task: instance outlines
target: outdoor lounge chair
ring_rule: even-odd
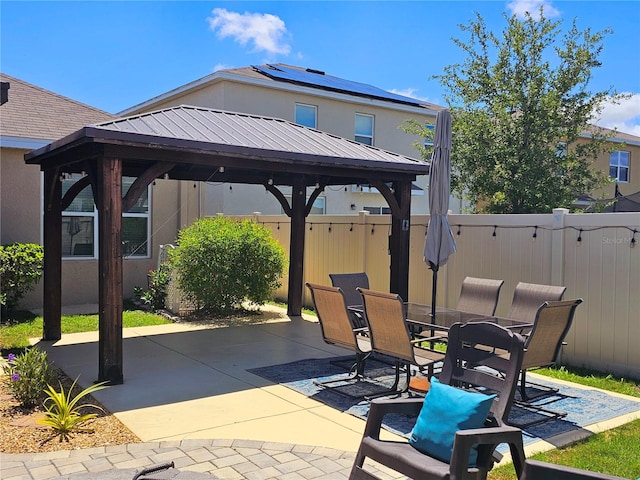
[[[486,479],[487,473],[502,456],[494,450],[501,443],[508,443],[517,475],[521,474],[524,456],[521,430],[506,423],[513,400],[523,353],[523,340],[521,336],[494,323],[486,322],[473,322],[465,324],[457,323],[450,328],[448,346],[437,385],[447,385],[445,392],[463,397],[477,395],[466,389],[453,387],[463,386],[498,395],[485,406],[486,410],[476,414],[477,427],[473,428],[457,417],[465,411],[457,407],[465,401],[453,396],[449,401],[434,389],[433,383],[425,398],[378,399],[371,402],[364,434],[350,476],[350,480],[373,479],[377,478],[367,470],[366,459],[370,459],[411,478],[424,480],[441,479]],[[412,433],[412,439],[433,432],[434,444],[436,437],[446,444],[445,450],[449,458],[442,458],[438,445],[420,445],[402,441],[386,441],[379,439],[383,417],[388,414],[420,415]],[[477,445],[477,458],[470,466],[470,459],[473,445]],[[496,350],[509,352],[509,359],[495,354]],[[427,431],[419,432],[427,424]],[[465,425],[458,429],[455,425]]]
[[[526,321],[533,323],[539,307],[546,301],[557,301],[561,300],[567,287],[519,282],[515,288],[510,310],[507,316],[509,318]]]
[[[602,480],[622,480],[622,477],[620,477],[593,472],[566,466],[552,464],[544,462],[532,460],[526,460],[524,465],[523,474],[518,479],[523,480],[593,480],[597,479]]]
[[[322,386],[330,387],[332,383],[343,382],[347,380],[358,380],[363,378],[365,361],[372,352],[371,344],[369,338],[359,334],[359,329],[353,327],[348,312],[344,294],[340,288],[306,283],[307,288],[309,288],[314,306],[319,322],[323,338],[326,343],[343,347],[355,353],[356,359],[348,377],[329,381],[315,383]]]
[[[339,287],[343,290],[346,302],[348,306],[362,306],[362,298],[360,294],[357,290],[358,287],[369,289],[369,280],[366,272],[354,273],[329,274],[333,287]],[[367,326],[362,313],[356,311],[350,310],[350,316],[355,328],[362,328]]]
[[[471,277],[466,277],[462,284],[461,291],[457,305],[456,310],[490,316],[494,315],[498,302],[500,290],[505,281],[499,280]]]
[[[390,357],[395,363],[395,382],[389,391],[393,392],[398,390],[400,379],[400,371],[404,368],[406,375],[406,386],[400,391],[406,391],[409,387],[411,372],[410,366],[413,365],[422,370],[429,367],[432,372],[434,364],[443,360],[444,353],[429,349],[419,348],[415,345],[430,341],[427,337],[412,340],[407,324],[404,305],[402,299],[399,295],[373,291],[357,287],[361,294],[364,308],[365,318],[369,326],[369,337],[371,341],[372,350],[376,353]]]
[[[526,373],[528,369],[550,366],[556,363],[566,336],[571,326],[576,308],[583,302],[582,298],[574,300],[556,301],[545,302],[538,308],[532,329],[525,339],[525,352],[520,375],[520,399],[518,403],[544,414],[540,419],[519,426],[529,426],[546,421],[553,418],[560,418],[567,415],[563,412],[557,412],[536,406],[531,405],[531,401],[542,396],[557,392],[558,388],[553,388],[529,382],[529,385],[533,385],[542,390],[539,394],[529,396],[526,391]]]

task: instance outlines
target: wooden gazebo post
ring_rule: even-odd
[[[122,160],[104,157],[98,160],[97,194],[96,203],[98,210],[99,236],[99,369],[98,381],[108,381],[112,384],[123,384],[123,340],[122,336],[123,290],[122,237]]]
[[[61,300],[62,270],[61,266],[62,248],[62,200],[61,196],[62,188],[57,168],[49,168],[44,170],[44,223],[43,227],[44,259],[43,304],[43,340],[54,341],[61,339]]]
[[[399,295],[406,301],[408,301],[409,281],[409,264],[411,201],[411,182],[407,180],[393,182],[393,194],[396,200],[398,207],[398,213],[394,212],[392,219],[390,250],[391,257],[390,272],[390,291]]]
[[[288,299],[287,314],[293,316],[297,316],[301,315],[302,308],[303,286],[303,272],[305,237],[306,186],[304,176],[300,175],[293,180],[292,185],[291,216],[290,251],[290,258],[288,288]]]

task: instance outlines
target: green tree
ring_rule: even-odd
[[[453,41],[468,55],[463,63],[446,66],[442,75],[436,76],[447,92],[445,97],[453,115],[452,189],[468,197],[478,212],[499,213],[546,213],[557,207],[570,208],[579,195],[589,193],[609,181],[606,173],[593,169],[592,164],[607,145],[606,139],[613,133],[587,124],[600,113],[604,99],[619,101],[621,97],[612,88],[592,94],[588,88],[593,70],[601,65],[598,59],[603,47],[603,40],[610,30],[594,33],[587,29],[579,32],[575,21],[561,38],[560,22],[545,19],[542,7],[537,18],[527,14],[524,20],[504,15],[508,24],[500,36],[489,32],[483,19],[479,14],[467,25],[459,26],[470,37],[466,43],[459,39]],[[588,129],[591,139],[579,138]]]

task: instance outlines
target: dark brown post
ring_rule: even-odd
[[[61,339],[61,295],[62,273],[61,265],[62,247],[61,184],[57,169],[52,168],[44,170],[44,230],[43,234],[44,252],[43,312],[43,340],[53,341]]]
[[[411,199],[411,182],[405,180],[393,182],[394,196],[399,207],[399,215],[394,215],[392,219],[392,224],[390,246],[390,253],[391,257],[390,262],[390,291],[401,296],[404,301],[408,300],[410,229]]]
[[[301,315],[303,290],[303,267],[304,261],[305,227],[306,191],[304,177],[300,176],[294,180],[292,188],[291,215],[290,252],[289,278],[288,281],[288,303],[287,314],[293,316],[297,316]]]
[[[123,384],[123,349],[122,326],[123,293],[122,244],[121,234],[122,224],[122,161],[118,159],[103,158],[98,160],[97,189],[98,193],[99,251],[99,381],[108,381],[112,384]]]

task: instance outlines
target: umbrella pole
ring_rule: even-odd
[[[432,294],[431,309],[431,323],[435,323],[436,307],[436,297],[437,287],[438,267],[430,261],[430,267],[433,272]]]

